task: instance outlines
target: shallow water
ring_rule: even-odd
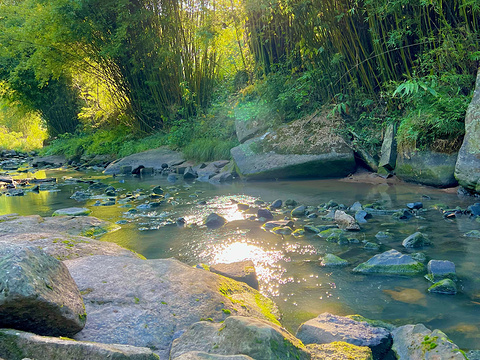
[[[49,215],[57,209],[74,206],[86,206],[92,209],[92,215],[113,222],[123,220],[122,229],[102,237],[138,252],[149,258],[173,257],[192,265],[200,263],[210,264],[252,259],[256,266],[262,293],[271,297],[278,305],[283,315],[282,323],[293,332],[304,321],[326,311],[341,315],[360,314],[368,318],[385,320],[398,325],[421,322],[431,329],[439,328],[463,349],[480,349],[480,239],[464,237],[465,232],[480,228],[480,223],[465,216],[451,220],[444,220],[440,211],[432,209],[434,204],[445,203],[451,208],[460,207],[464,209],[479,200],[447,193],[437,189],[406,184],[388,185],[376,185],[328,180],[259,182],[241,182],[219,186],[201,182],[188,183],[181,181],[171,185],[164,177],[134,178],[113,178],[94,173],[86,174],[50,171],[35,173],[36,177],[61,177],[68,176],[98,179],[114,186],[121,194],[129,191],[148,194],[153,186],[162,185],[169,201],[157,208],[128,212],[149,200],[140,196],[133,202],[118,201],[115,206],[94,206],[95,202],[106,200],[99,189],[95,198],[79,202],[69,198],[75,191],[87,189],[88,184],[60,180],[56,191],[27,192],[23,197],[0,196],[0,215],[9,213]],[[343,246],[327,242],[311,233],[299,238],[272,234],[261,229],[261,223],[247,219],[256,209],[255,200],[262,200],[268,203],[276,199],[294,199],[300,204],[317,206],[330,200],[349,206],[359,200],[362,204],[378,202],[387,209],[404,208],[407,202],[422,201],[427,209],[420,217],[405,221],[398,221],[389,216],[375,216],[362,226],[362,231],[350,234],[357,239],[378,242],[374,236],[378,231],[390,231],[394,236],[389,240],[383,240],[380,251],[363,250],[363,244]],[[378,253],[394,248],[406,253],[400,242],[418,229],[428,235],[435,245],[421,249],[429,259],[450,260],[456,264],[459,293],[453,296],[427,293],[429,282],[422,277],[365,276],[351,273],[352,268]],[[347,268],[321,268],[318,258],[327,252],[335,254],[351,262]],[[229,222],[220,229],[210,230],[200,225],[203,218],[213,211],[223,215]],[[295,222],[296,229],[308,222],[315,224],[330,224],[326,220],[302,218]],[[232,200],[252,205],[253,210],[245,213],[238,211]],[[180,217],[185,217],[188,226],[181,228],[169,223]],[[275,218],[281,219],[286,215],[279,212]],[[198,201],[205,201],[206,205],[197,205]],[[426,199],[421,195],[427,195],[432,199]]]

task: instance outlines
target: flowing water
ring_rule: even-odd
[[[89,184],[60,180],[56,190],[29,192],[20,197],[0,196],[0,215],[11,213],[48,216],[57,209],[75,206],[88,206],[92,211],[92,215],[102,219],[121,223],[121,229],[100,238],[134,250],[149,258],[162,258],[173,257],[192,265],[200,263],[211,264],[251,259],[255,263],[262,293],[272,298],[278,305],[283,317],[282,323],[292,332],[303,322],[325,311],[341,315],[359,314],[369,318],[383,320],[399,325],[410,323],[423,323],[428,327],[441,329],[463,349],[480,349],[480,239],[463,236],[470,230],[480,230],[480,223],[464,215],[451,220],[444,219],[440,211],[434,209],[434,205],[443,204],[464,209],[478,200],[427,187],[404,184],[370,184],[345,182],[337,180],[316,180],[261,182],[238,182],[226,185],[214,185],[207,183],[178,181],[172,185],[164,177],[134,178],[114,178],[92,173],[86,174],[49,171],[35,173],[35,177],[80,177],[100,180],[115,187],[120,195],[129,192],[138,195],[135,201],[127,201],[119,196],[114,206],[94,206],[106,199],[98,189],[94,198],[79,202],[70,198],[75,191],[87,189]],[[359,240],[359,244],[343,246],[325,241],[314,234],[307,234],[303,237],[281,236],[263,230],[260,222],[248,219],[257,211],[259,199],[268,203],[276,199],[294,199],[300,204],[318,206],[331,200],[350,207],[357,200],[363,204],[376,202],[386,209],[404,208],[407,202],[422,201],[427,210],[419,217],[406,221],[394,220],[391,215],[375,216],[362,226],[362,231],[350,234]],[[428,235],[434,245],[420,250],[430,259],[454,261],[456,267],[459,292],[455,295],[430,294],[426,291],[431,284],[422,277],[407,277],[352,274],[353,267],[379,253],[393,248],[407,253],[401,244],[403,239],[419,230]],[[333,253],[349,261],[350,265],[343,268],[327,268],[320,266],[319,258],[326,253]],[[165,192],[166,202],[158,207],[142,209],[149,200],[147,196],[155,185],[161,185]],[[201,225],[203,218],[213,211],[222,215],[229,221],[224,227],[212,230]],[[393,235],[389,240],[383,240],[379,251],[364,250],[362,241],[380,242],[374,238],[377,231],[388,231]],[[333,223],[320,218],[312,219],[301,218],[294,222],[296,229],[307,223],[319,225]],[[237,209],[236,202],[251,204],[251,211],[242,212]],[[187,227],[175,226],[175,219],[185,217]],[[275,219],[283,219],[286,214],[279,211]]]

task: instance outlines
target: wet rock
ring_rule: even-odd
[[[278,199],[274,201],[270,204],[270,208],[274,209],[278,209],[281,208],[283,203],[281,199]]]
[[[279,220],[275,221],[269,221],[262,225],[262,229],[263,228],[266,230],[270,230],[276,227],[292,227],[294,226],[294,222],[290,220]]]
[[[480,193],[480,140],[480,68],[477,75],[475,91],[471,102],[467,109],[465,120],[465,134],[463,142],[459,152],[455,168],[455,177],[461,186],[472,192]]]
[[[395,173],[401,180],[432,186],[443,188],[457,185],[457,181],[454,176],[455,166],[457,159],[457,153],[449,154],[442,153],[431,151],[411,151],[407,152],[402,152],[397,158]]]
[[[15,189],[16,188],[12,189],[8,189],[6,194],[9,196],[24,196],[24,190],[20,189]]]
[[[360,202],[356,201],[358,202],[356,202],[351,206],[350,206],[349,210],[356,213],[357,212],[363,210],[363,207]]]
[[[202,318],[223,321],[228,316],[228,312],[240,315],[274,320],[278,315],[275,305],[257,291],[245,284],[207,271],[194,268],[173,259],[163,259],[145,260],[121,257],[105,256],[91,256],[65,262],[83,295],[89,319],[84,329],[75,336],[76,340],[123,344],[152,348],[163,359],[167,359],[171,343],[177,335]]]
[[[47,166],[60,167],[66,164],[67,160],[66,159],[63,155],[50,155],[52,156],[37,157],[33,159],[32,166],[35,167],[42,167]]]
[[[423,208],[423,203],[421,202],[414,202],[412,203],[407,203],[406,205],[408,209],[413,210],[417,210]]]
[[[80,191],[76,191],[70,198],[75,200],[78,201],[84,201],[90,198],[91,196],[92,195],[88,192]]]
[[[154,175],[155,171],[153,168],[154,167],[145,167],[140,170],[140,175],[143,176],[149,176]]]
[[[456,274],[455,265],[453,262],[445,260],[430,260],[427,265],[428,274],[425,276],[429,281],[434,282],[447,278],[454,280],[456,280]]]
[[[352,216],[345,213],[344,211],[340,210],[336,210],[335,213],[335,221],[338,226],[342,229],[349,231],[358,231],[360,230],[360,226]]]
[[[250,357],[246,355],[223,355],[213,354],[205,352],[194,351],[190,351],[172,359],[173,360],[255,360]]]
[[[156,186],[152,189],[152,193],[159,195],[161,195],[165,192],[164,191],[161,186]]]
[[[379,244],[367,241],[365,243],[363,248],[367,250],[371,250],[376,251],[380,250],[380,246]]]
[[[226,264],[216,264],[210,266],[210,271],[217,274],[225,276],[237,281],[243,282],[255,289],[258,290],[259,286],[254,264],[252,260],[244,260],[246,261],[237,262]]]
[[[473,216],[480,216],[480,203],[476,203],[473,205],[471,205],[467,208]]]
[[[297,206],[297,202],[295,200],[291,199],[287,199],[285,202],[285,206],[289,207],[293,207]]]
[[[183,178],[186,180],[192,180],[196,178],[197,176],[197,174],[194,169],[190,166],[189,166],[187,167],[186,167],[183,173]]]
[[[337,341],[327,344],[310,344],[306,346],[307,350],[311,355],[311,360],[373,360],[372,352],[370,348],[365,346],[358,346],[354,345],[344,342]]]
[[[212,183],[223,183],[228,182],[233,180],[233,174],[230,172],[224,171],[226,172],[221,172],[218,174],[213,176],[209,181]]]
[[[260,208],[257,212],[257,217],[259,218],[263,218],[267,220],[269,220],[273,219],[273,215],[272,214],[268,209],[264,209]]]
[[[54,216],[88,216],[91,212],[91,210],[87,208],[72,207],[70,208],[58,209],[51,215]]]
[[[86,315],[81,295],[69,272],[63,263],[36,248],[16,245],[5,245],[0,248],[0,282],[2,289],[0,296],[0,326],[35,332],[42,335],[65,336],[70,336],[80,331],[85,325]]]
[[[402,245],[406,248],[420,248],[426,246],[432,245],[432,244],[424,234],[420,232],[415,232],[415,233],[409,236],[403,240]]]
[[[414,359],[437,360],[465,360],[464,356],[462,355],[458,346],[451,342],[443,332],[439,330],[430,331],[421,323],[416,325],[407,325],[399,327],[392,331],[393,339],[393,344],[392,349],[396,355],[398,360],[410,360]]]
[[[327,267],[346,266],[348,265],[348,261],[341,258],[333,254],[325,254],[321,259],[320,265],[323,266]]]
[[[292,234],[293,233],[293,229],[287,226],[283,227],[276,227],[272,229],[271,228],[271,232],[276,234],[279,235],[283,235],[287,236]]]
[[[444,279],[439,281],[438,281],[428,288],[428,292],[433,293],[445,294],[449,295],[453,295],[457,293],[457,289],[455,284],[453,280],[449,279]]]
[[[397,156],[397,146],[395,137],[396,135],[396,126],[393,124],[389,124],[385,132],[384,138],[381,150],[381,157],[379,163],[379,167],[383,167],[388,171],[392,171],[395,169]]]
[[[394,212],[392,216],[393,216],[394,219],[403,220],[410,220],[414,216],[410,210],[406,209],[402,209],[402,210]]]
[[[238,316],[230,316],[221,324],[206,322],[198,322],[194,324],[181,336],[173,343],[170,355],[173,359],[184,353],[194,350],[215,354],[228,355],[243,354],[258,360],[291,359],[305,360],[311,358],[300,341],[279,326],[266,321]]]
[[[393,249],[374,256],[367,261],[359,265],[351,271],[365,274],[376,273],[390,275],[408,275],[410,276],[420,274],[424,272],[425,268],[423,264],[414,260],[411,256],[403,254]]]
[[[388,330],[378,327],[374,327],[364,322],[358,322],[346,317],[338,316],[327,313],[323,313],[317,317],[302,324],[297,331],[296,336],[305,344],[322,344],[331,343],[335,341],[340,341],[359,346],[366,346],[370,348],[375,359],[382,359],[384,355],[388,352],[392,344],[392,336]]]
[[[88,188],[88,190],[103,190],[109,187],[107,186],[109,185],[99,182],[93,182]]]
[[[369,218],[373,217],[364,210],[358,210],[355,214],[355,218],[356,222],[361,223],[367,223],[367,218]]]
[[[297,229],[291,233],[291,235],[297,237],[301,237],[305,235],[305,233],[304,229]]]
[[[0,356],[10,360],[21,360],[26,358],[30,358],[40,360],[54,360],[77,359],[100,360],[108,359],[127,360],[155,360],[159,357],[149,349],[115,344],[110,345],[90,342],[75,341],[64,337],[60,338],[41,336],[23,331],[4,329],[0,329]]]
[[[204,221],[204,225],[205,225],[209,228],[218,228],[222,226],[227,222],[226,219],[219,215],[215,213],[210,213]]]
[[[465,237],[467,237],[480,238],[480,231],[478,230],[472,230],[464,234]]]
[[[137,168],[141,165],[145,167],[152,168],[155,170],[161,170],[163,169],[162,165],[165,164],[169,167],[178,165],[184,162],[183,156],[179,153],[164,147],[159,148],[131,155],[119,160],[115,161],[108,165],[104,172],[106,174],[121,174],[121,166],[131,166],[132,168]]]
[[[291,211],[291,217],[301,217],[305,216],[306,208],[306,206],[302,205],[299,206],[295,208]]]

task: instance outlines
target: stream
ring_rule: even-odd
[[[36,192],[26,190],[24,196],[0,196],[0,215],[10,214],[51,216],[55,210],[70,207],[89,207],[92,216],[120,224],[121,229],[103,236],[101,240],[114,242],[139,253],[150,259],[174,257],[190,265],[225,263],[249,259],[255,263],[261,292],[276,302],[283,316],[281,323],[293,333],[301,323],[323,312],[329,312],[340,315],[359,314],[367,318],[382,320],[398,325],[421,322],[431,329],[437,328],[443,331],[462,349],[480,349],[480,238],[463,236],[467,231],[480,230],[480,222],[466,215],[445,219],[438,207],[453,209],[457,207],[464,209],[480,200],[432,188],[402,183],[394,184],[373,184],[335,180],[313,180],[258,182],[238,182],[223,185],[179,180],[173,183],[160,176],[142,178],[130,177],[113,177],[94,172],[86,173],[55,170],[41,171],[34,173],[14,173],[13,177],[57,177],[57,186]],[[278,235],[261,229],[262,222],[252,219],[262,200],[267,205],[277,199],[293,199],[299,204],[317,207],[331,200],[348,207],[358,200],[361,204],[376,204],[387,210],[405,208],[407,203],[421,201],[426,210],[410,220],[396,220],[390,215],[376,215],[361,226],[361,231],[349,233],[349,237],[358,239],[358,244],[340,245],[328,242],[311,232],[299,237]],[[454,295],[431,294],[426,291],[431,284],[421,276],[409,277],[353,274],[351,269],[377,254],[393,248],[405,253],[421,251],[429,259],[453,261],[456,265],[458,294]],[[79,201],[71,198],[76,191],[86,191],[90,184],[74,179],[91,179],[113,186],[116,191],[116,204],[107,206],[100,205],[109,199],[101,189],[91,190],[93,197]],[[426,234],[434,245],[410,252],[402,246],[403,239],[417,231]],[[319,259],[324,253],[332,253],[349,261],[349,266],[340,268],[321,267]],[[225,217],[229,222],[219,229],[209,229],[202,225],[202,220],[213,211]],[[317,218],[303,217],[295,221],[295,229],[302,228],[306,224],[321,225],[334,223],[322,217],[328,213],[320,208]],[[150,195],[154,187],[159,185],[163,188],[165,201],[153,208]],[[380,250],[365,250],[363,241],[380,243]],[[274,214],[276,219],[283,219],[292,210],[283,207]],[[391,233],[389,238],[379,240],[374,237],[380,231]],[[238,211],[237,202],[250,205],[250,210]],[[187,226],[178,226],[175,221],[183,216]],[[136,196],[132,202],[125,196],[128,192]]]

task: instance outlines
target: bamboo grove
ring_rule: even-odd
[[[16,104],[40,113],[52,135],[73,131],[85,117],[95,126],[103,122],[126,125],[134,131],[148,133],[167,130],[181,120],[189,121],[209,106],[216,89],[241,74],[247,74],[251,84],[283,73],[283,83],[292,82],[296,97],[303,96],[320,104],[333,101],[340,95],[365,93],[374,99],[379,99],[391,83],[447,73],[472,76],[480,59],[480,0],[159,0],[0,0],[0,95],[5,103]],[[308,75],[308,86],[301,93],[299,85]]]

